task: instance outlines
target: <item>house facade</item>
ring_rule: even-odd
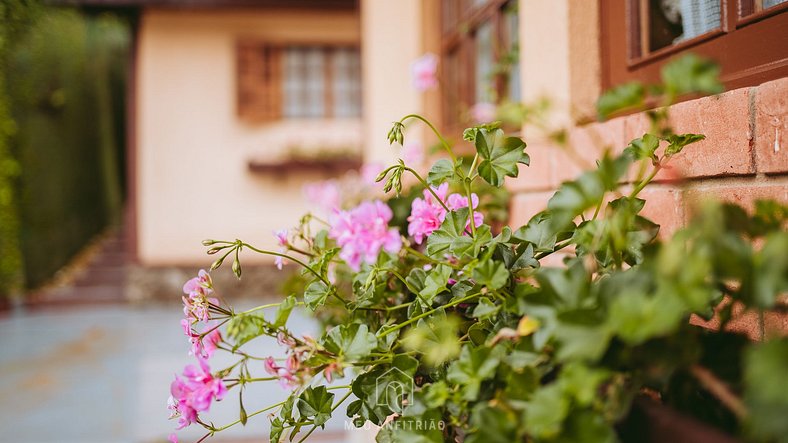
[[[127,7],[136,12],[136,41],[130,97],[132,111],[129,150],[132,242],[138,263],[149,267],[207,263],[200,241],[205,238],[242,238],[266,248],[275,246],[271,231],[288,225],[314,206],[302,197],[302,184],[336,177],[363,163],[387,164],[399,154],[384,141],[391,122],[409,113],[423,113],[455,140],[480,110],[500,109],[501,102],[552,103],[539,124],[521,127],[532,161],[511,184],[510,224],[517,227],[543,208],[557,186],[592,164],[607,149],[619,152],[649,129],[645,113],[630,113],[597,123],[595,103],[604,90],[632,81],[658,83],[660,68],[688,51],[718,61],[727,92],[709,98],[682,97],[669,111],[676,130],[705,134],[707,139],[685,150],[645,193],[645,212],[670,233],[687,221],[692,202],[709,195],[749,205],[758,197],[788,201],[788,153],[785,146],[788,78],[788,2],[777,0],[401,0],[298,0],[287,2],[268,0],[91,0],[79,2],[90,7]],[[411,63],[426,53],[437,59],[438,86],[419,91],[412,85]],[[573,154],[554,146],[544,127],[564,129]],[[408,136],[428,146],[436,140],[414,125]],[[292,153],[315,159],[304,166]]]

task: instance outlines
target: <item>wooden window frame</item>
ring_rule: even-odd
[[[236,111],[239,118],[250,123],[279,121],[289,119],[330,119],[335,117],[336,107],[333,73],[335,55],[340,50],[347,49],[355,51],[360,55],[360,45],[352,43],[271,42],[254,39],[239,39],[236,46]],[[324,74],[324,113],[320,116],[285,116],[284,78],[285,68],[284,63],[285,53],[289,48],[320,49],[325,55]],[[358,93],[359,115],[345,118],[361,118],[361,92]],[[361,77],[359,72],[359,82]]]
[[[458,109],[452,109],[456,106],[469,108],[475,104],[477,82],[475,61],[476,47],[476,34],[484,24],[491,23],[494,43],[493,50],[493,58],[499,61],[503,53],[503,49],[511,46],[505,22],[505,9],[512,0],[487,0],[485,4],[474,7],[471,0],[456,0],[455,4],[460,12],[450,24],[448,20],[445,0],[440,2],[440,53],[439,76],[444,80],[441,84],[441,104],[442,128],[448,133],[460,133],[464,126],[462,119],[457,117]],[[454,73],[458,78],[456,90],[452,90],[446,82],[450,75],[448,62],[450,54],[456,54],[462,73]],[[506,95],[506,79],[500,74],[494,78],[494,88],[499,98]],[[457,96],[456,105],[453,101],[452,94]]]
[[[714,60],[721,66],[721,80],[728,89],[757,85],[770,80],[788,76],[788,47],[785,43],[788,33],[788,2],[744,17],[740,12],[743,5],[752,4],[754,0],[722,0],[721,28],[640,56],[633,55],[633,44],[636,36],[640,35],[638,11],[632,5],[641,0],[600,0],[600,39],[602,62],[602,88],[606,89],[634,80],[655,83],[659,81],[661,67],[673,57],[685,51],[689,51]]]

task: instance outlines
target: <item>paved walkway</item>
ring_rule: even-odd
[[[136,308],[125,305],[65,307],[54,308],[41,307],[29,312],[0,313],[0,442],[29,443],[124,443],[164,442],[176,423],[167,419],[166,403],[173,374],[194,360],[187,354],[188,344],[178,324],[182,314],[178,306]],[[220,433],[210,441],[268,441],[268,419],[262,415],[250,419],[245,429],[238,427]],[[257,383],[248,387],[244,397],[246,409],[251,412],[283,399],[287,393],[275,383]],[[209,417],[217,426],[237,420],[238,406],[237,393],[233,389],[224,402],[215,405]],[[344,411],[337,411],[338,418],[329,423],[327,431],[314,433],[318,442],[354,440],[344,433]],[[258,339],[250,343],[248,351],[254,355],[278,355],[278,347],[271,339]],[[316,324],[303,313],[295,312],[290,321],[290,328],[296,333],[314,332]],[[179,433],[182,442],[193,442],[201,436],[200,428],[193,426]],[[225,353],[217,353],[212,362],[212,370],[232,361]]]

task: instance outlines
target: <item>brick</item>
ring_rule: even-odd
[[[706,97],[673,105],[669,112],[670,123],[676,133],[698,133],[706,135],[706,140],[691,145],[671,160],[671,169],[666,170],[657,175],[657,180],[672,181],[678,176],[685,177],[703,177],[753,174],[752,154],[749,109],[749,88],[741,88],[716,96]],[[626,116],[624,127],[624,138],[628,141],[637,138],[650,131],[649,121],[644,113]]]
[[[756,341],[761,340],[761,325],[758,313],[751,310],[746,310],[744,306],[739,302],[735,302],[732,311],[731,321],[727,324],[725,329],[728,331],[741,333]],[[775,311],[768,311],[764,313],[763,322],[763,328],[766,338],[788,336],[788,313]],[[712,319],[707,321],[693,314],[690,319],[690,323],[699,326],[714,330],[718,330],[720,325],[720,319],[716,313]],[[719,312],[722,308],[731,303],[730,298],[726,296],[723,300],[717,307],[715,311]]]
[[[552,152],[556,147],[543,142],[529,142],[526,151],[530,157],[530,166],[520,165],[518,178],[512,179],[507,179],[506,183],[509,190],[513,192],[535,190],[545,190],[551,188],[554,182],[552,171]]]
[[[754,111],[756,163],[757,171],[765,173],[778,173],[788,171],[788,139],[785,134],[788,130],[788,77],[762,84],[755,94],[755,107]]]
[[[685,196],[686,215],[690,215],[692,211],[702,199],[712,198],[740,205],[749,210],[753,209],[755,201],[761,199],[772,199],[788,205],[788,178],[776,178],[757,182],[753,181],[746,181],[730,184],[713,184],[687,190]]]
[[[749,110],[749,88],[741,88],[718,96],[708,97],[681,103],[673,106],[670,111],[670,121],[677,133],[698,133],[706,135],[706,140],[691,145],[674,158],[674,165],[684,176],[693,177],[728,175],[738,175],[754,173],[750,144],[751,140]]]
[[[684,226],[684,219],[683,196],[681,190],[673,187],[657,186],[647,186],[644,190],[640,192],[639,197],[645,199],[646,203],[640,214],[650,219],[660,225],[659,237],[663,238],[668,238],[680,228]]]
[[[537,213],[546,209],[548,201],[553,194],[552,190],[545,192],[523,193],[516,194],[511,200],[510,207],[509,226],[515,229],[527,223],[530,218]]]
[[[566,151],[558,149],[554,153],[554,168],[555,186],[566,180],[573,180],[583,172],[596,167],[596,161],[601,158],[605,151],[609,150],[615,155],[621,153],[626,146],[623,138],[625,117],[604,122],[594,123],[571,128],[568,132],[568,146]]]

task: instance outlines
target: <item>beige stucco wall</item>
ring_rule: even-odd
[[[600,93],[599,24],[598,0],[531,0],[519,2],[520,26],[520,47],[522,99],[526,103],[532,103],[544,97],[550,98],[555,110],[552,116],[552,123],[557,126],[566,126],[578,121],[586,121],[595,117],[595,103]]]
[[[358,16],[348,12],[293,12],[155,10],[146,10],[141,20],[137,66],[137,197],[138,257],[143,265],[209,264],[200,241],[205,238],[242,239],[266,247],[273,247],[272,230],[294,224],[309,208],[301,196],[303,183],[327,177],[317,175],[291,174],[278,178],[248,172],[247,163],[250,158],[284,156],[291,145],[313,145],[322,139],[335,146],[360,145],[361,122],[357,120],[288,122],[284,124],[250,125],[238,120],[235,110],[235,44],[238,37],[251,36],[286,42],[359,42]]]
[[[412,87],[410,72],[410,65],[414,60],[422,55],[422,29],[421,16],[422,8],[420,0],[361,0],[362,44],[362,71],[364,87],[363,99],[364,115],[364,139],[365,159],[370,162],[389,165],[399,153],[398,146],[389,147],[386,136],[393,122],[410,113],[420,113],[422,108],[422,95]],[[413,128],[408,130],[406,136],[418,138],[423,132],[419,124],[411,122]]]

